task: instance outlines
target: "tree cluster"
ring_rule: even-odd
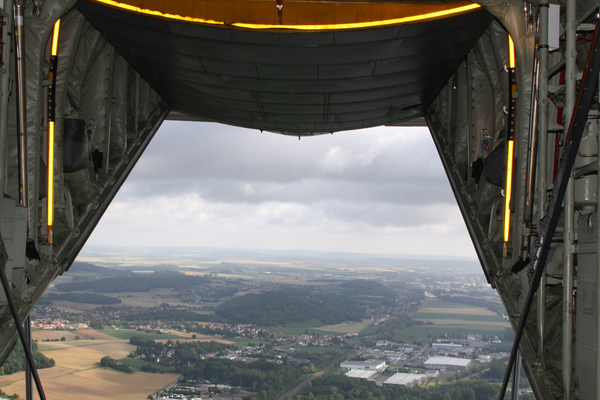
[[[9,356],[0,369],[0,375],[6,374],[6,375],[25,370],[27,361],[26,360],[23,348],[20,344],[17,344]],[[37,344],[34,342],[32,346],[32,353],[35,365],[37,369],[49,368],[55,366],[55,362],[54,359],[49,358],[38,351]]]
[[[250,391],[257,392],[264,398],[273,398],[299,383],[307,374],[315,372],[317,368],[313,363],[303,364],[288,362],[286,356],[283,363],[279,363],[265,357],[251,362],[235,361],[217,357],[206,357],[207,354],[214,353],[221,354],[231,346],[215,342],[176,342],[170,341],[163,343],[140,337],[131,337],[130,342],[138,347],[132,355],[157,364],[170,367],[176,372],[182,374],[185,380],[204,381],[209,381],[214,384],[228,384],[234,386],[238,386]],[[335,360],[340,354],[335,352],[327,352],[323,354],[314,354],[306,352],[300,352],[293,355],[314,359],[320,367]],[[150,366],[147,372],[154,372]]]
[[[115,369],[129,374],[133,373],[134,371],[131,367],[123,363],[111,358],[110,356],[105,356],[100,360],[100,364],[102,367]]]
[[[370,400],[378,399],[383,400],[452,400],[456,399],[465,400],[495,400],[498,395],[498,388],[482,380],[464,381],[443,385],[408,388],[403,386],[387,385],[379,387],[370,382],[359,379],[352,379],[338,373],[330,373],[312,381],[312,385],[303,387],[296,395],[290,397],[291,400]],[[251,400],[258,400],[256,397]]]
[[[4,392],[0,389],[0,398],[4,398],[12,400],[17,400],[20,398],[18,394],[9,395]]]
[[[130,339],[130,344],[137,346],[134,355],[139,357],[145,360],[167,366],[180,367],[186,367],[202,359],[205,355],[213,353],[220,353],[232,346],[212,341],[206,342],[174,342],[169,340],[165,343],[157,342],[153,340],[141,337],[135,336]],[[170,353],[168,357],[164,356],[168,352]]]
[[[204,321],[212,319],[210,315],[204,315],[183,309],[156,307],[154,308],[148,308],[143,311],[123,316],[122,319],[128,321],[138,321],[142,322],[147,321],[166,321],[164,322],[173,321]]]
[[[226,301],[216,308],[215,315],[230,323],[253,324],[267,326],[274,326],[283,325],[289,322],[299,322],[316,319],[325,324],[335,324],[347,321],[361,321],[364,316],[364,308],[347,296],[318,294],[314,295],[304,291],[272,291],[257,294],[251,293]]]
[[[57,290],[65,292],[88,290],[92,290],[97,293],[147,292],[156,288],[170,288],[176,291],[204,284],[212,283],[208,278],[197,276],[190,276],[178,273],[163,274],[157,273],[152,274],[134,274],[130,276],[109,277],[90,281],[61,283],[56,285]]]
[[[93,293],[46,293],[41,300],[43,304],[43,300],[56,301],[69,301],[78,303],[95,304],[101,305],[118,304],[123,302],[119,299],[114,297]]]

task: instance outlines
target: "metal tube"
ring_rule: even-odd
[[[562,375],[564,398],[569,400],[572,374],[573,331],[573,281],[574,259],[573,255],[574,239],[574,203],[573,180],[571,177],[568,184],[564,202],[564,222],[563,241],[564,245],[563,262],[563,278],[562,282],[563,292],[563,300],[562,304],[563,316],[562,339]]]
[[[596,256],[597,262],[596,285],[596,352],[595,357],[596,361],[595,366],[595,374],[596,378],[595,383],[595,389],[596,391],[595,396],[596,400],[600,400],[600,317],[598,314],[598,310],[600,310],[600,296],[597,295],[600,293],[600,234],[598,234],[597,249]],[[597,203],[596,212],[596,227],[597,233],[600,229],[600,210],[599,203]],[[600,157],[600,128],[597,136],[598,153]],[[597,202],[600,198],[600,181],[597,187]],[[598,172],[598,176],[600,179],[600,162],[597,162]],[[598,117],[600,117],[600,109],[598,112]],[[599,95],[600,93],[600,86],[599,88]]]
[[[556,73],[560,72],[564,67],[565,63],[565,60],[562,60],[559,62],[551,68],[550,69],[548,72],[548,74],[549,78],[553,77]]]
[[[541,0],[539,8],[540,21],[539,26],[539,74],[538,97],[538,133],[539,147],[538,156],[538,192],[537,196],[538,206],[538,219],[542,218],[547,206],[547,194],[548,184],[547,180],[548,128],[548,10],[549,6],[547,0]],[[537,317],[540,340],[539,354],[544,355],[545,318],[546,302],[546,274],[544,273],[541,278],[537,301],[538,299],[538,312]]]
[[[16,0],[14,3],[15,35],[16,47],[15,51],[16,57],[17,98],[18,122],[19,171],[19,204],[28,208],[28,186],[26,182],[28,176],[27,167],[27,146],[26,123],[26,86],[25,79],[24,34],[24,21],[23,8],[21,4],[21,0]]]
[[[29,364],[26,364],[25,375],[26,390],[25,388],[26,395],[26,400],[33,400],[32,372]],[[31,326],[31,318],[29,315],[25,320],[23,325],[26,342],[30,352],[32,347]]]
[[[587,175],[597,174],[597,161],[594,161],[584,166],[574,169],[573,176],[574,180]]]
[[[113,85],[115,56],[114,51],[110,46],[109,48],[109,57],[108,82],[106,108],[107,110],[105,118],[104,153],[103,168],[107,177],[109,175],[110,161],[110,147],[112,123]]]
[[[596,264],[597,262],[596,271],[596,372],[596,400],[600,400],[600,317],[598,314],[598,310],[600,310],[600,296],[597,295],[600,293],[600,235],[597,235],[598,241],[596,251]],[[596,219],[597,217],[596,230],[600,229],[600,207],[598,207],[598,203],[596,203]],[[597,133],[598,145],[598,155],[600,155],[600,129]],[[596,202],[600,197],[600,181],[596,187],[597,193]],[[596,162],[596,166],[598,167],[598,176],[600,179],[600,162]],[[600,117],[600,108],[598,111],[598,117]],[[600,86],[598,89],[600,95]]]
[[[537,122],[538,104],[536,96],[538,87],[539,73],[538,63],[535,61],[534,74],[534,78],[532,83],[531,106],[532,110],[530,114],[528,156],[528,173],[526,178],[527,182],[524,205],[525,223],[529,226],[532,224],[535,186],[535,178],[537,162],[537,153],[538,141]],[[523,241],[524,246],[528,244]]]
[[[473,106],[473,97],[472,90],[473,86],[472,77],[472,51],[467,56],[466,70],[467,80],[467,131],[466,146],[467,166],[465,179],[468,185],[470,185],[472,179],[469,170],[471,168],[471,164],[473,160],[472,151],[472,145],[471,140],[473,120],[472,110]]]
[[[564,399],[570,399],[570,391],[572,375],[573,329],[573,283],[574,261],[573,251],[574,241],[574,189],[573,180],[570,173],[567,177],[569,180],[564,200],[563,263],[563,297],[562,350],[562,379]],[[566,12],[565,32],[566,38],[565,61],[565,126],[569,126],[572,118],[575,101],[576,85],[576,28],[577,24],[576,17],[576,0],[567,0]]]
[[[513,375],[512,388],[511,399],[514,400],[518,400],[519,394],[519,383],[520,379],[521,361],[521,356],[518,352],[515,358],[513,369]]]
[[[135,73],[135,107],[134,126],[136,139],[138,137],[139,133],[139,117],[140,103],[139,99],[140,95],[140,75],[137,73]]]
[[[595,399],[600,400],[600,317],[598,314],[598,310],[600,310],[600,296],[597,295],[600,293],[600,181],[597,184],[597,195],[596,218],[597,242],[596,261],[597,259],[596,280],[596,333],[595,376],[596,376],[595,383]],[[597,130],[597,153],[600,158],[600,126]],[[598,169],[598,177],[600,180],[600,163],[597,158],[596,162]],[[600,107],[597,112],[597,115],[600,119]],[[598,94],[600,97],[600,86],[598,86]],[[598,6],[600,12],[600,0]]]
[[[450,137],[451,133],[452,125],[452,118],[453,112],[452,108],[453,106],[454,86],[453,82],[454,78],[454,75],[449,81],[447,87],[448,85],[447,94],[448,99],[447,101],[448,113],[447,111],[446,132],[447,137]]]
[[[585,22],[585,20],[591,16],[595,11],[598,11],[598,7],[599,6],[595,5],[591,7],[577,19],[577,26],[578,26]]]

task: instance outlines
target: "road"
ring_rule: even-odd
[[[342,356],[332,363],[328,365],[319,371],[309,375],[306,379],[296,386],[287,392],[277,398],[276,400],[283,400],[287,397],[294,394],[303,387],[310,382],[316,378],[322,375],[334,366],[341,360],[347,357],[351,353],[347,353]]]
[[[405,361],[402,365],[402,367],[411,368],[411,366],[407,364],[416,359],[422,355],[426,349],[426,346],[423,346],[417,353],[410,358]]]
[[[478,375],[486,372],[490,370],[490,368],[488,368],[474,373],[470,375],[459,379],[460,380],[466,380]]]

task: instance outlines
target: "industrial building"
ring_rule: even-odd
[[[459,370],[465,370],[469,368],[472,364],[472,360],[453,357],[432,357],[425,361],[424,364],[425,369],[445,371],[444,370],[448,369]]]
[[[379,375],[379,371],[361,370],[355,369],[351,369],[345,373],[346,376],[352,378],[356,378],[369,380],[373,380]]]
[[[447,343],[432,343],[432,348],[435,350],[446,350],[450,351],[459,350],[463,348],[463,344]]]
[[[373,360],[367,361],[345,361],[340,364],[340,368],[344,368],[348,370],[353,370],[374,371],[381,372],[386,369],[387,365],[385,361]]]
[[[397,373],[382,383],[384,384],[401,385],[401,386],[412,387],[418,384],[427,380],[427,375],[421,374]]]

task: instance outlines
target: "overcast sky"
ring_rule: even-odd
[[[427,128],[378,128],[302,138],[292,137],[210,123],[165,122],[110,206],[87,243],[95,245],[190,246],[253,249],[308,250],[447,256],[475,259],[475,253]]]

